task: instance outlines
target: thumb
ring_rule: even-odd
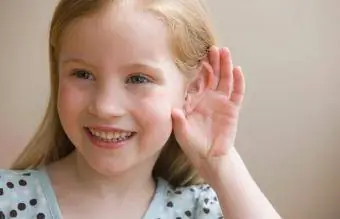
[[[178,141],[180,141],[184,140],[184,134],[186,134],[188,125],[187,120],[185,113],[182,109],[173,109],[172,111],[172,115],[173,127],[174,133]]]

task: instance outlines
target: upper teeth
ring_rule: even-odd
[[[98,137],[100,137],[104,139],[113,139],[124,138],[131,135],[133,133],[131,132],[118,131],[114,132],[106,132],[95,130],[96,129],[89,128],[90,132],[94,135]]]

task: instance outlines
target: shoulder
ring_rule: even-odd
[[[166,202],[166,207],[171,209],[172,208],[178,212],[182,212],[182,216],[192,217],[197,219],[212,218],[223,218],[222,212],[219,203],[217,196],[214,190],[207,184],[186,186],[184,187],[178,187],[176,188],[172,187],[168,184],[166,184],[165,194],[164,194]]]
[[[35,173],[39,171],[34,169],[22,170],[16,170],[4,169],[0,169],[0,174],[1,176],[10,177],[30,176]],[[2,178],[2,177],[0,178],[1,180]]]
[[[37,171],[35,170],[10,170],[0,169],[0,185],[3,191],[4,190],[14,190],[18,188],[23,188],[29,186],[28,183],[34,181]]]
[[[29,187],[33,184],[36,184],[36,179],[38,176],[38,171],[36,170],[12,170],[0,169],[0,182],[1,188],[10,189],[24,188]]]
[[[5,218],[10,217],[17,217],[21,218],[23,216],[27,217],[32,215],[35,219],[39,215],[47,215],[44,211],[46,203],[45,195],[43,193],[42,185],[40,179],[41,172],[37,170],[6,170],[0,169],[0,218],[5,215]]]

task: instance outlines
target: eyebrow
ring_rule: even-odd
[[[120,70],[124,71],[128,71],[130,69],[142,69],[149,72],[161,73],[163,72],[162,69],[152,65],[151,63],[147,64],[145,64],[141,62],[136,62],[138,63],[132,63],[125,65],[120,68]]]
[[[91,64],[87,62],[82,59],[76,58],[66,58],[68,59],[63,59],[61,60],[61,64],[76,63],[82,64],[90,67],[95,69],[96,67],[96,66]]]
[[[147,71],[153,71],[151,72],[161,73],[163,72],[161,68],[158,67],[150,62],[147,61],[143,62],[139,61],[141,62],[129,63],[119,68],[120,71],[127,71],[130,69],[143,69]],[[71,58],[67,59],[61,60],[61,63],[65,64],[75,62],[73,63],[78,63],[86,65],[92,68],[96,69],[96,66],[85,61],[85,60],[77,58]]]

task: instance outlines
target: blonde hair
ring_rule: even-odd
[[[75,148],[65,133],[61,125],[57,110],[58,78],[58,52],[62,35],[66,27],[74,20],[97,12],[107,4],[112,3],[123,3],[125,0],[61,0],[55,10],[51,24],[49,44],[51,93],[47,110],[42,122],[35,135],[21,154],[13,164],[12,169],[19,170],[39,167],[59,160],[70,154]],[[215,42],[207,16],[206,10],[201,0],[148,0],[147,9],[164,21],[168,28],[170,38],[170,42],[176,65],[182,72],[188,76],[192,75],[195,69],[197,69],[201,60],[207,56],[207,51]],[[153,174],[156,177],[161,177],[168,181],[174,186],[197,184],[203,182],[182,151],[172,133],[167,143],[164,147],[159,158],[154,167]]]

